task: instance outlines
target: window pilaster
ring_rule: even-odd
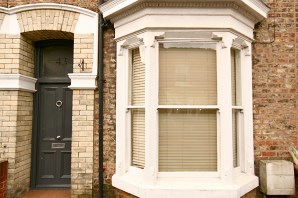
[[[233,165],[233,161],[232,134],[232,107],[231,76],[231,54],[230,50],[232,45],[232,41],[233,37],[228,33],[222,35],[222,41],[218,45],[217,53],[218,85],[218,94],[219,116],[219,125],[220,133],[218,141],[220,143],[218,147],[220,155],[220,159],[219,168],[222,181],[232,181]]]
[[[127,155],[128,153],[130,157],[130,148],[128,140],[128,133],[124,132],[125,133],[117,133],[116,140],[117,144],[116,145],[116,153],[120,153],[116,155],[116,174],[119,175],[123,175],[126,171],[128,167],[127,166]],[[121,128],[127,131],[126,127],[127,118],[126,114],[127,114],[126,110],[127,100],[127,93],[126,89],[128,89],[128,85],[127,83],[121,84],[117,83],[116,86],[116,96],[122,98],[122,100],[117,100],[116,107],[116,113],[117,127]],[[117,82],[127,82],[128,80],[128,64],[126,64],[128,61],[128,51],[122,48],[122,46],[123,42],[118,42],[117,45],[117,54],[118,52],[117,60],[118,58],[117,67]]]
[[[245,42],[246,43],[246,47],[241,50],[241,54],[242,76],[242,82],[243,88],[240,90],[242,90],[243,102],[243,106],[244,118],[243,127],[245,130],[243,136],[245,137],[243,137],[245,141],[243,146],[244,150],[243,156],[245,164],[244,171],[246,173],[253,175],[254,173],[254,160],[253,137],[253,115],[252,108],[253,110],[252,101],[252,68],[251,47],[251,43]]]
[[[156,82],[157,84],[156,77],[156,67],[157,69],[156,60],[155,35],[154,33],[148,32],[143,34],[144,44],[145,67],[146,79],[145,88],[146,86],[145,98],[146,102],[145,103],[146,114],[145,135],[146,138],[145,143],[146,144],[145,149],[145,160],[144,177],[144,181],[148,183],[154,183],[156,179],[157,175],[157,165],[158,156],[157,158],[158,148],[157,144],[158,140],[158,135],[157,131],[158,127],[157,116],[157,108],[156,110],[157,102]]]

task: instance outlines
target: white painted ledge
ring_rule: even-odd
[[[35,86],[37,79],[19,74],[0,74],[0,90],[19,90],[31,92],[35,92],[36,91]]]
[[[68,75],[71,80],[71,86],[70,84],[69,88],[74,90],[77,89],[86,89],[95,90],[97,88],[96,83],[96,77],[98,76],[90,73],[69,73]]]
[[[127,173],[121,176],[115,174],[112,179],[113,186],[141,198],[164,198],[169,197],[173,198],[190,197],[219,198],[217,197],[226,198],[238,198],[244,195],[254,189],[258,186],[258,177],[251,175],[241,173],[231,182],[225,182],[217,178],[173,178],[169,180],[159,180],[154,184],[147,183],[143,181],[141,176],[139,177],[134,174]]]

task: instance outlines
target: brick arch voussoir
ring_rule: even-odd
[[[31,10],[17,13],[17,17],[21,33],[30,38],[34,40],[43,40],[38,38],[42,37],[49,37],[67,38],[72,37],[80,14],[75,12],[63,10],[47,9],[43,9],[39,10]],[[46,38],[51,39],[53,38]],[[37,39],[36,38],[37,35]]]

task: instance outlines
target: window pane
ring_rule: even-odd
[[[240,51],[235,49],[231,49],[231,64],[232,76],[231,74],[232,80],[232,105],[235,106],[241,106],[241,84],[240,61]]]
[[[131,118],[132,122],[131,126],[132,130],[132,165],[140,168],[144,168],[145,164],[145,110],[143,109],[135,109],[131,110]]]
[[[40,77],[63,77],[68,78],[68,73],[72,73],[73,63],[73,50],[72,46],[45,46],[43,49],[43,62],[40,74]]]
[[[169,110],[159,110],[159,171],[169,172],[172,171],[217,171],[217,125],[216,110],[195,110],[171,109]]]
[[[232,113],[232,135],[233,141],[232,139],[233,145],[233,165],[234,167],[238,167],[239,166],[238,149],[239,132],[239,125],[238,127],[239,120],[239,116],[240,110],[233,110]]]
[[[144,105],[145,101],[145,65],[141,62],[140,51],[139,53],[139,48],[132,50],[132,66],[131,73],[132,71],[131,84],[131,104],[134,105]]]
[[[200,48],[165,48],[160,45],[159,68],[159,104],[164,105],[217,105],[217,86],[216,63],[216,50],[209,48],[202,49]]]

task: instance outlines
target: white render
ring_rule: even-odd
[[[3,34],[20,34],[20,30],[17,19],[17,15],[15,14],[11,14],[13,15],[5,15],[5,17],[0,29],[0,33]],[[12,25],[12,24],[16,24],[17,25]]]
[[[96,89],[96,75],[87,73],[69,73],[68,75],[71,80],[71,85],[68,87],[71,89],[89,89],[93,90]]]
[[[34,92],[36,91],[35,86],[37,79],[19,74],[0,74],[0,90],[21,90],[30,92]]]
[[[268,9],[260,0],[246,0],[229,2],[223,0],[216,3],[207,0],[187,2],[182,0],[172,1],[162,0],[157,3],[150,0],[114,0],[106,3],[100,7],[104,17],[111,20],[114,24],[117,44],[117,102],[116,111],[116,171],[112,181],[114,187],[118,188],[141,198],[192,197],[206,197],[215,198],[220,197],[235,198],[244,195],[258,186],[258,179],[254,174],[252,98],[252,70],[251,43],[253,39],[253,32],[254,24],[266,16]],[[198,106],[194,105],[186,106],[179,106],[179,108],[209,108],[217,110],[218,164],[218,171],[214,172],[158,172],[158,108],[173,108],[169,106],[158,105],[158,52],[160,43],[176,43],[211,43],[216,44],[218,105]],[[128,105],[128,91],[129,59],[130,49],[140,47],[141,60],[145,65],[145,106],[136,108],[145,108],[145,168],[141,169],[131,166],[131,142],[129,109],[134,108]],[[231,64],[230,51],[231,47],[240,50],[241,64],[241,84],[242,106],[231,106]],[[240,166],[233,168],[232,139],[232,109],[240,109],[242,124],[239,137],[241,143],[239,151]]]

